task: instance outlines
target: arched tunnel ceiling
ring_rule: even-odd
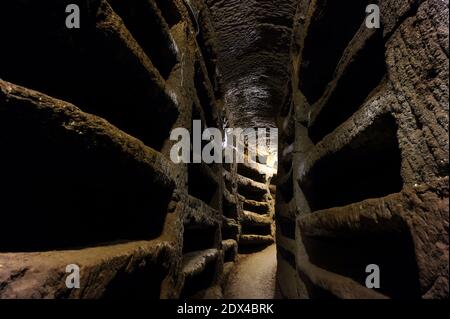
[[[225,106],[231,119],[232,125],[244,127],[258,127],[273,126],[276,110],[282,102],[288,78],[289,52],[291,40],[292,22],[295,12],[296,0],[206,0],[213,16],[216,30],[220,44],[219,59],[218,63],[223,82],[225,97]]]

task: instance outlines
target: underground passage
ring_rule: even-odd
[[[449,0],[115,0],[0,0],[0,267],[0,299],[447,299],[449,294],[449,183],[448,90],[449,62]],[[219,147],[229,147],[239,154],[228,161],[196,161],[212,140],[195,134],[213,129],[221,135]],[[179,141],[172,132],[181,128],[189,135],[187,161],[174,161],[174,148]],[[226,132],[240,127],[243,138],[228,138]],[[247,132],[258,133],[254,140]]]

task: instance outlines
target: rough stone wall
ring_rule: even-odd
[[[375,1],[349,1],[299,0],[295,20],[291,62],[292,77],[287,89],[288,94],[279,116],[280,140],[277,204],[278,286],[284,298],[448,298],[448,232],[449,210],[448,177],[449,150],[448,145],[448,77],[449,73],[448,0],[379,0],[384,28],[378,30],[365,27],[365,6]],[[365,287],[366,267],[376,263],[381,269],[381,289],[370,290]]]
[[[221,228],[223,216],[222,201],[224,187],[222,169],[219,165],[175,165],[170,160],[170,130],[175,127],[190,128],[193,119],[201,119],[205,126],[221,127],[220,85],[215,72],[216,54],[214,30],[210,22],[208,9],[202,1],[164,0],[121,0],[23,1],[2,1],[0,5],[0,31],[3,43],[0,55],[0,186],[1,219],[0,246],[0,298],[137,298],[219,297],[224,256],[233,248],[222,244]],[[72,2],[81,7],[81,29],[67,29],[65,8]],[[66,268],[70,263],[80,266],[81,289],[67,289],[65,284]]]

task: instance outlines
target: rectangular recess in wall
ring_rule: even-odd
[[[282,198],[285,203],[288,203],[293,199],[294,195],[294,172],[292,168],[286,175],[281,178],[278,179],[279,183],[277,189],[279,194],[281,194]]]
[[[207,84],[209,81],[203,72],[202,67],[201,69],[201,64],[197,61],[195,65],[195,69],[194,82],[198,99],[199,101],[205,117],[207,127],[214,128],[218,128],[220,127],[215,118],[215,111],[214,107],[215,107],[213,98],[212,93],[208,88]]]
[[[397,138],[397,124],[395,118],[388,114],[379,116],[373,123],[350,142],[337,152],[328,154],[317,161],[299,182],[300,186],[304,193],[312,211],[316,211],[337,206],[342,206],[372,198],[378,198],[402,191],[403,181],[401,174],[401,154]]]
[[[169,270],[166,265],[167,261],[160,258],[153,259],[148,257],[148,261],[146,260],[145,266],[139,267],[132,272],[128,272],[127,269],[122,269],[106,287],[103,293],[102,299],[113,300],[118,300],[122,299],[129,300],[143,299],[150,300],[159,300],[161,296],[161,290],[163,281],[169,274]]]
[[[299,88],[303,93],[307,99],[310,105],[314,104],[323,94],[327,85],[331,80],[336,67],[341,57],[344,50],[363,22],[366,16],[366,7],[372,0],[347,0],[344,2],[333,0],[320,0],[315,4],[316,8],[312,16],[307,36],[305,40],[300,71]]]
[[[217,260],[208,260],[204,266],[201,272],[185,279],[184,287],[181,292],[180,299],[203,299],[204,297],[203,295],[207,289],[214,285],[214,283],[217,277]]]
[[[155,0],[158,7],[162,13],[162,15],[164,18],[169,27],[172,27],[180,22],[182,18],[181,14],[175,2],[177,0]]]
[[[224,263],[229,262],[234,262],[236,260],[237,254],[233,249],[229,249],[224,252]]]
[[[219,195],[220,188],[216,180],[212,176],[213,172],[209,167],[204,164],[188,164],[188,193],[192,196],[201,200],[208,205],[215,209],[219,210]]]
[[[222,225],[222,239],[225,240],[231,239],[236,240],[238,239],[240,232],[240,226],[236,220],[237,219],[230,218],[232,219],[225,218]]]
[[[210,24],[209,25],[208,9],[206,4],[199,4],[205,6],[201,9],[196,2],[190,0],[186,0],[182,2],[184,3],[190,18],[194,31],[197,35],[196,37],[197,43],[201,53],[201,57],[204,61],[208,76],[207,77],[214,88],[215,82],[216,66],[215,62],[217,58],[212,42],[214,34]]]
[[[151,1],[133,0],[108,0],[114,10],[122,19],[128,29],[141,47],[151,60],[153,64],[159,71],[164,80],[168,78],[174,66],[178,63],[178,59],[176,45],[170,33],[168,26],[160,15],[156,6]]]
[[[249,211],[257,214],[264,215],[268,214],[270,212],[270,208],[269,203],[263,202],[259,202],[246,200],[246,201],[243,202],[243,208],[245,211]]]
[[[265,183],[266,181],[266,176],[265,174],[260,172],[255,168],[242,163],[237,164],[237,173],[242,176],[249,178],[257,182],[261,183]]]
[[[86,112],[100,116],[127,133],[141,140],[147,145],[159,151],[169,136],[170,131],[178,116],[178,107],[165,90],[164,84],[156,71],[144,63],[146,55],[134,38],[130,36],[123,22],[105,1],[79,1],[83,26],[79,29],[68,29],[64,24],[64,14],[66,5],[73,3],[68,0],[50,0],[46,1],[0,1],[0,29],[9,31],[2,33],[2,40],[9,45],[2,46],[0,65],[0,78],[33,89],[74,104]],[[157,49],[169,44],[165,42],[151,44]],[[165,62],[171,60],[170,55],[164,55]]]
[[[215,61],[216,59],[214,50],[210,43],[212,42],[206,38],[209,36],[205,33],[205,29],[201,28],[201,29],[197,37],[197,42],[200,49],[202,53],[202,57],[208,74],[208,79],[213,87],[214,87],[216,76],[216,65]]]
[[[383,80],[386,74],[385,53],[384,39],[381,32],[375,32],[368,40],[365,44],[364,48],[355,55],[353,59],[343,72],[330,96],[311,125],[308,130],[309,136],[314,143],[317,143],[351,117],[370,97]]]
[[[42,251],[101,245],[105,243],[120,241],[147,240],[158,238],[162,233],[175,184],[166,174],[167,166],[161,155],[149,150],[132,138],[103,121],[80,111],[74,107],[22,88],[22,94],[4,95],[4,89],[11,86],[2,86],[0,93],[0,146],[2,153],[0,157],[1,221],[3,226],[10,225],[15,227],[4,227],[0,233],[0,251]],[[146,160],[153,155],[154,161]]]
[[[209,227],[194,225],[185,225],[183,235],[183,254],[191,253],[197,251],[201,251],[213,248],[217,248],[218,244],[218,228],[214,227]]]
[[[323,288],[313,283],[310,278],[306,275],[299,269],[297,269],[297,274],[300,279],[305,285],[306,291],[307,289],[308,297],[311,299],[332,300],[343,300],[336,296],[330,291]]]
[[[242,227],[242,235],[253,235],[268,236],[272,234],[272,229],[270,224],[264,225],[257,225],[243,224]]]
[[[391,298],[408,299],[417,299],[421,298],[420,286],[414,244],[406,228],[398,233],[372,233],[362,236],[334,237],[303,237],[303,243],[311,262],[321,268],[352,279],[364,286],[367,276],[366,269],[368,265],[374,264],[380,267],[380,273],[381,287],[377,291]]]
[[[269,192],[266,190],[261,188],[255,187],[249,184],[238,184],[238,193],[244,197],[248,200],[252,200],[261,202],[265,202],[266,200],[266,196]]]

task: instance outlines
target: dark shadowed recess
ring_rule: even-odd
[[[339,80],[335,89],[315,120],[309,128],[309,136],[314,143],[317,143],[347,120],[375,93],[377,87],[383,79],[386,74],[386,67],[384,59],[384,42],[382,36],[382,32],[378,31],[375,35],[370,38],[363,50],[356,55],[348,68]]]
[[[391,298],[410,299],[417,299],[421,297],[420,285],[413,241],[406,227],[396,233],[377,233],[345,238],[304,237],[303,241],[311,262],[320,267],[329,271],[351,278],[364,286],[367,276],[366,269],[367,265],[375,264],[380,267],[381,274],[380,278],[381,282],[379,292]]]
[[[217,228],[213,227],[204,227],[188,225],[185,225],[184,229],[183,240],[183,254],[210,249],[216,247],[217,232]]]
[[[206,264],[205,268],[202,272],[191,277],[189,277],[185,280],[185,284],[181,293],[180,299],[202,299],[206,289],[210,288],[216,278],[216,261],[211,261]]]
[[[152,167],[138,161],[109,140],[107,136],[92,136],[88,131],[81,134],[63,128],[59,122],[48,119],[40,112],[29,111],[25,117],[23,110],[34,110],[35,106],[28,106],[25,101],[4,109],[0,118],[0,146],[3,152],[0,158],[2,229],[0,236],[0,251],[37,251],[99,245],[110,241],[145,240],[156,238],[161,234],[167,212],[167,207],[173,193],[174,185],[163,178]]]
[[[120,15],[126,26],[141,47],[151,60],[154,66],[158,69],[160,74],[167,80],[174,66],[178,63],[178,59],[175,42],[170,35],[169,28],[166,22],[158,13],[158,9],[151,1],[129,0],[125,1],[121,0],[109,0],[109,2],[116,13]]]
[[[156,300],[160,299],[160,295],[162,283],[168,274],[169,271],[161,257],[156,260],[147,260],[137,269],[132,272],[127,271],[126,267],[123,267],[108,285],[106,287],[102,299],[147,299]]]
[[[242,227],[242,234],[247,235],[245,234],[252,235],[256,235],[267,236],[271,235],[271,226],[270,224],[266,225],[255,225],[243,224]]]
[[[395,119],[388,114],[375,120],[376,121],[350,143],[337,152],[329,154],[318,161],[300,181],[300,185],[310,206],[313,211],[339,206],[343,206],[367,199],[384,197],[390,194],[400,192],[403,186],[403,181],[401,175],[401,155],[397,138],[397,125]]]
[[[188,191],[190,195],[199,199],[213,208],[218,209],[219,207],[219,192],[220,188],[215,179],[209,174],[207,170],[207,166],[200,164],[190,164],[188,167]]]
[[[320,0],[314,13],[304,45],[302,63],[300,71],[300,75],[299,88],[303,93],[311,105],[319,99],[332,78],[335,68],[339,61],[344,50],[363,22],[366,16],[365,9],[371,0],[356,0],[336,1]]]
[[[162,15],[164,18],[169,27],[171,27],[175,25],[181,21],[182,17],[175,3],[175,0],[155,0],[156,3],[158,7],[162,13]]]

